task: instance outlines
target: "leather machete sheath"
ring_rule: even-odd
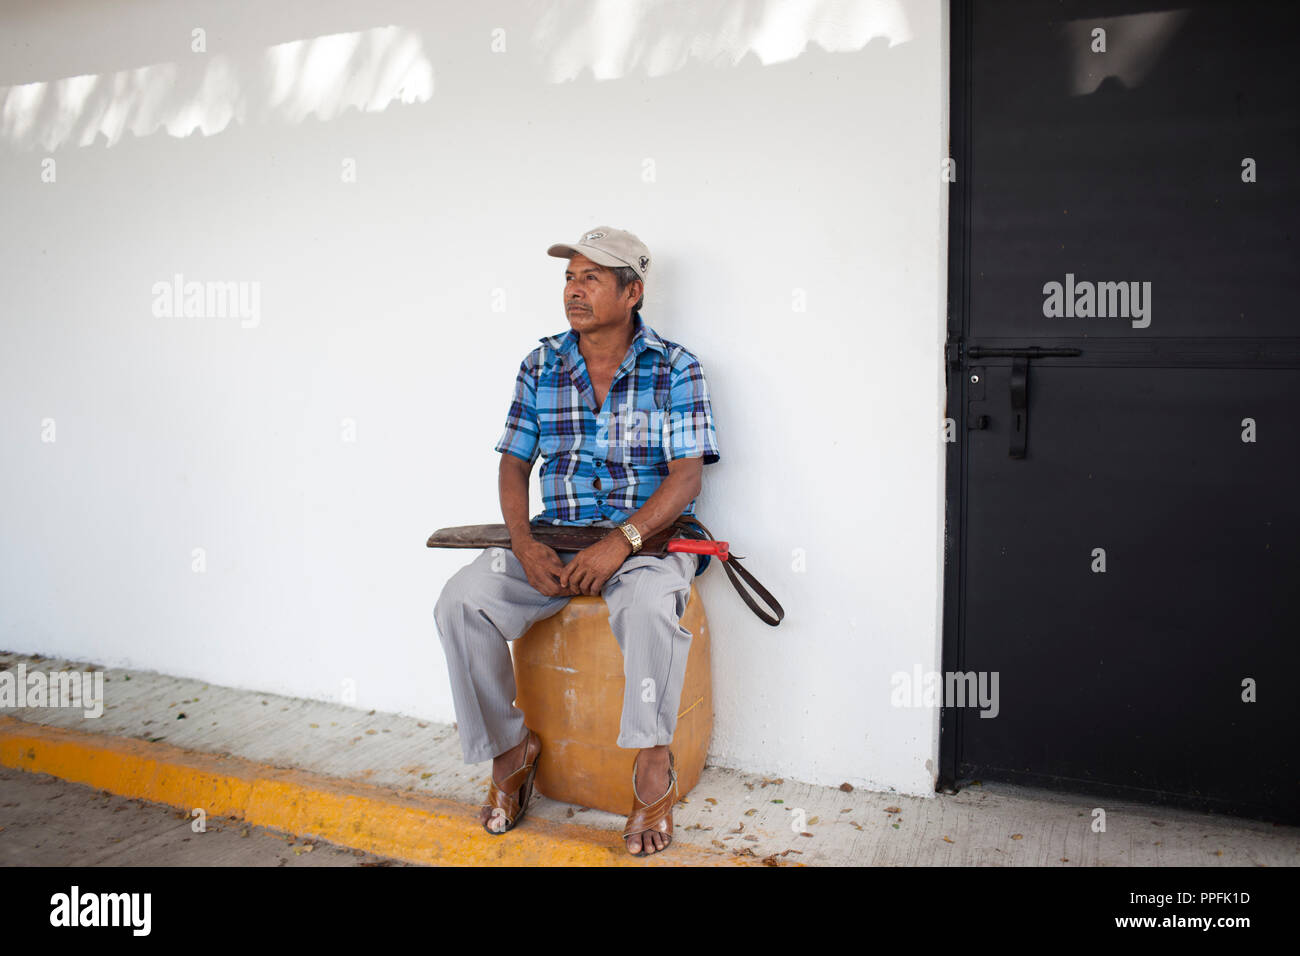
[[[713,554],[718,557],[729,579],[747,605],[765,623],[776,627],[784,617],[784,610],[772,595],[740,562],[740,558],[728,553],[728,542],[716,540],[697,518],[682,514],[667,528],[645,539],[639,554],[663,556],[678,550]],[[509,550],[511,546],[509,532],[504,524],[483,524],[441,528],[428,538],[427,547],[478,549],[498,547]],[[530,523],[532,536],[556,551],[575,552],[583,550],[618,529],[599,526],[553,525]],[[763,610],[741,583],[742,579],[773,613]],[[708,542],[712,547],[699,547],[702,542]],[[678,544],[670,551],[671,541]]]

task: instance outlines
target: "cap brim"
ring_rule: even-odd
[[[549,256],[561,258],[568,258],[575,254],[580,254],[600,265],[613,268],[626,267],[627,263],[603,251],[581,244],[573,245],[560,243],[550,246],[547,251]]]

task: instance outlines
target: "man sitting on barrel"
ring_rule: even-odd
[[[704,466],[719,459],[707,384],[698,359],[679,344],[660,338],[639,315],[651,253],[639,239],[623,230],[597,226],[574,244],[552,244],[547,254],[568,260],[563,301],[570,331],[548,337],[521,362],[505,427],[498,444],[500,506],[512,542],[508,552],[485,551],[449,579],[435,607],[436,625],[447,659],[464,760],[472,764],[493,758],[492,783],[479,819],[491,834],[505,833],[517,824],[527,808],[541,744],[515,704],[516,688],[509,645],[534,623],[559,611],[573,595],[601,595],[608,605],[610,625],[624,656],[625,688],[618,747],[638,749],[633,778],[633,810],[624,833],[628,851],[641,856],[667,848],[672,836],[671,808],[676,799],[675,761],[670,751],[692,635],[679,626],[693,580],[710,558],[689,553],[638,554],[642,540],[669,526],[681,515],[693,515]],[[608,526],[610,533],[582,551],[561,554],[534,537],[528,515],[528,478],[538,456],[544,511],[533,521],[555,525]],[[655,693],[642,695],[648,680]]]

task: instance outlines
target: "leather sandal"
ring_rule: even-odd
[[[494,836],[500,836],[514,828],[523,818],[532,795],[534,779],[541,750],[541,740],[530,728],[525,748],[522,766],[506,777],[500,787],[492,777],[487,800],[480,808],[500,809],[506,817],[506,827],[500,831],[490,829],[487,824],[492,818],[491,813],[483,825],[484,830]]]
[[[658,850],[647,852],[646,847],[646,838],[642,836],[642,848],[640,853],[630,854],[638,857],[656,855],[671,846],[673,833],[672,808],[677,799],[677,779],[674,753],[669,749],[670,771],[670,784],[662,796],[648,804],[641,799],[636,788],[636,766],[634,761],[633,774],[634,805],[622,835],[626,841],[631,836],[656,832],[667,837],[667,842]]]

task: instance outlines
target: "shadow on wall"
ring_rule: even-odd
[[[533,31],[533,48],[543,62],[548,82],[572,81],[588,68],[596,80],[614,79],[643,70],[650,78],[674,72],[693,60],[724,66],[736,66],[751,50],[763,65],[794,60],[813,42],[827,52],[858,52],[876,37],[887,37],[890,47],[913,39],[900,0],[688,0],[565,0],[547,5]]]
[[[222,132],[232,122],[301,121],[311,114],[328,121],[350,106],[364,112],[382,111],[395,102],[422,103],[434,95],[434,70],[419,32],[410,27],[389,26],[277,44],[258,52],[207,51],[200,30],[192,39],[193,59],[95,75],[82,75],[0,88],[0,142],[21,149],[92,145],[101,133],[112,147],[128,131],[143,137],[163,128],[174,137]],[[560,0],[523,9],[523,23],[494,28],[482,38],[485,49],[508,53],[514,35],[527,37],[528,51],[549,83],[572,81],[589,69],[596,80],[614,79],[640,71],[653,78],[681,69],[692,60],[733,67],[752,51],[763,65],[795,60],[812,43],[829,52],[855,52],[877,37],[887,37],[891,47],[912,38],[899,0]]]
[[[312,113],[329,120],[351,105],[362,111],[381,111],[396,99],[407,103],[428,101],[433,91],[433,71],[418,35],[396,26],[277,44],[253,55],[197,52],[191,61],[151,65],[109,74],[77,76],[14,86],[3,91],[0,138],[14,147],[53,150],[63,144],[90,146],[101,132],[112,147],[127,130],[144,137],[163,127],[176,138],[198,131],[207,136],[224,130],[233,119],[241,123],[279,118],[294,124]]]

